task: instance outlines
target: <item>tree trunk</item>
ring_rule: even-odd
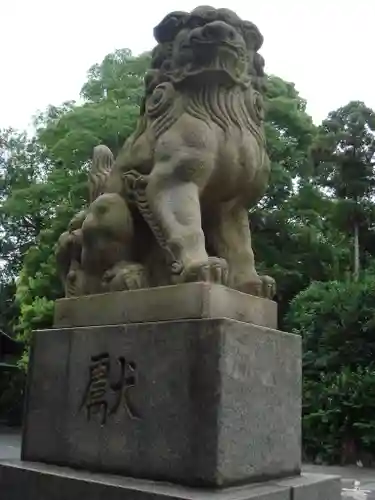
[[[357,223],[355,223],[354,226],[354,270],[353,275],[354,281],[358,281],[359,277],[360,268],[359,249],[359,228]]]

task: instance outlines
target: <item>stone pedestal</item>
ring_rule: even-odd
[[[165,481],[176,484],[160,494],[178,498],[200,498],[220,495],[227,498],[257,498],[279,500],[301,499],[338,500],[336,479],[300,477],[301,349],[300,337],[275,330],[276,308],[274,303],[219,286],[198,283],[157,289],[57,301],[54,329],[35,332],[31,356],[21,464],[3,464],[0,468],[0,489],[21,477],[47,493],[42,498],[102,498],[113,490],[113,498],[140,495],[144,498],[162,485],[143,481]],[[57,468],[53,466],[83,469],[97,474],[91,477]],[[58,496],[58,484],[73,490],[65,497]],[[39,498],[30,495],[8,496],[5,500]],[[110,479],[107,473],[134,479]]]
[[[17,462],[0,462],[0,491],[2,500],[154,500],[340,500],[340,477],[314,474],[304,474],[296,478],[285,480],[272,481],[219,490],[210,490],[128,478],[110,475],[96,474],[48,465]]]
[[[245,481],[296,474],[300,471],[300,387],[300,337],[227,319],[204,319],[110,326],[72,328],[40,331],[35,334],[22,455],[24,460],[46,462],[151,479],[165,480],[192,485],[221,486]]]
[[[54,328],[110,325],[197,319],[220,318],[226,318],[276,329],[277,325],[277,306],[275,302],[246,294],[220,285],[198,282],[138,290],[127,292],[118,292],[107,294],[86,296],[74,299],[61,299],[56,301],[54,321]]]

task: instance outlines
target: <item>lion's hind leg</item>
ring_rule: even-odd
[[[229,271],[228,285],[232,288],[254,295],[268,298],[272,298],[275,293],[275,283],[273,279],[267,276],[259,276],[256,272],[247,210],[242,205],[231,202],[222,204],[208,220],[205,228],[208,245],[217,256],[227,260]]]

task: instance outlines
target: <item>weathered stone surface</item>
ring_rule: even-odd
[[[300,337],[228,319],[208,319],[52,330],[36,332],[31,362],[28,400],[22,456],[24,460],[47,462],[150,479],[166,480],[188,485],[223,486],[244,482],[296,474],[300,468],[301,359]],[[91,364],[91,381],[100,377],[104,387],[97,380],[96,393],[89,385]],[[103,403],[96,415],[93,403]],[[94,367],[92,357],[101,356]],[[123,380],[120,373],[123,366],[125,371]]]
[[[38,420],[37,433],[27,433],[27,425],[23,427],[23,444],[27,440],[27,446],[33,449],[38,449],[38,453],[42,456],[54,455],[61,452],[61,444],[60,437],[63,433],[65,428],[65,414],[61,405],[61,396],[69,391],[69,381],[67,377],[67,367],[69,363],[70,345],[70,337],[64,330],[54,330],[53,335],[41,335],[36,345],[32,345],[30,356],[29,372],[25,404],[25,416],[32,416]],[[36,355],[33,354],[36,347]]]
[[[277,483],[279,486],[291,488],[291,500],[337,500],[341,498],[341,480],[339,476],[326,475],[322,474],[305,473],[299,477],[281,480]]]
[[[218,318],[228,318],[271,328],[277,328],[277,304],[269,300],[253,296],[219,285],[200,282],[178,285],[97,295],[91,295],[78,298],[56,300],[55,310],[54,327],[61,327],[93,326],[132,323],[193,319]]]
[[[281,483],[269,482],[219,490],[195,489],[169,484],[91,473],[53,466],[23,462],[0,462],[0,488],[2,500],[80,500],[84,499],[97,500],[109,499],[114,500],[187,500],[327,500],[340,500],[340,479],[335,476],[321,476],[314,478],[304,475]]]

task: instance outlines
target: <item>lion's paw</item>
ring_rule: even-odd
[[[65,297],[69,298],[72,297],[76,297],[84,294],[85,286],[85,276],[83,271],[79,269],[70,269],[66,277],[65,288]]]
[[[133,290],[144,288],[148,286],[145,268],[141,264],[135,263],[124,263],[126,264],[116,266],[105,272],[102,279],[103,287],[105,291],[112,292],[116,291]]]
[[[228,282],[228,267],[227,262],[223,259],[215,257],[209,257],[207,261],[196,263],[184,270],[180,277],[180,282],[211,282],[226,285]]]
[[[239,286],[237,289],[247,294],[269,299],[273,299],[276,294],[276,284],[275,280],[271,277],[266,275],[262,276],[255,275],[254,278]]]
[[[260,277],[262,284],[262,296],[265,298],[271,299],[271,300],[275,297],[277,289],[276,288],[276,281],[272,277],[265,275],[261,276]]]

